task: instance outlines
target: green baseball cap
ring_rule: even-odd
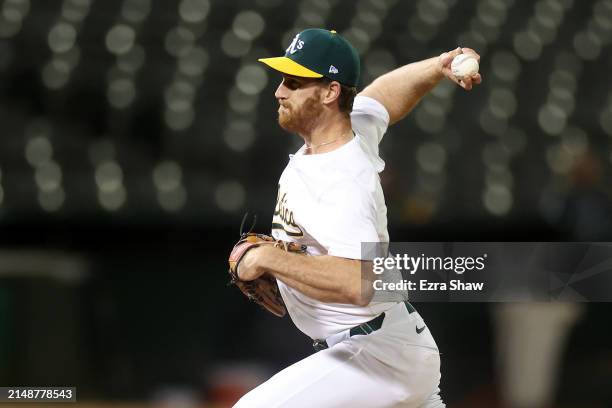
[[[262,58],[259,61],[282,73],[299,77],[318,78],[325,77],[347,86],[356,87],[359,81],[360,73],[360,63],[358,53],[349,42],[334,31],[313,28],[304,30],[296,35],[282,57]]]

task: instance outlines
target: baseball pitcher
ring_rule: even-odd
[[[297,34],[282,57],[263,58],[259,61],[282,74],[282,80],[275,93],[278,104],[278,122],[282,128],[301,137],[305,144],[289,160],[280,178],[276,206],[272,222],[272,237],[245,233],[230,255],[230,272],[233,281],[249,297],[279,317],[288,312],[296,327],[312,339],[317,352],[285,369],[243,397],[235,406],[240,408],[413,407],[445,407],[439,395],[440,353],[432,335],[418,312],[408,302],[373,302],[366,271],[372,260],[361,252],[361,242],[388,242],[386,207],[379,175],[384,167],[378,147],[388,127],[406,116],[426,93],[446,77],[468,90],[481,82],[480,74],[472,72],[462,77],[452,73],[451,64],[454,57],[464,53],[477,61],[481,58],[471,49],[459,48],[436,57],[403,66],[379,77],[357,95],[360,73],[360,59],[352,45],[335,31],[308,29]]]

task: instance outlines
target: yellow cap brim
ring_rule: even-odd
[[[324,76],[317,73],[297,63],[289,58],[285,57],[274,57],[270,58],[261,58],[257,60],[267,65],[273,69],[282,73],[290,75],[299,77],[314,78],[321,78]]]

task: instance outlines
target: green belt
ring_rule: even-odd
[[[350,329],[349,336],[350,337],[357,335],[366,335],[371,333],[381,328],[385,317],[385,313],[384,312],[375,318],[369,321],[354,327]],[[314,340],[313,347],[317,352],[325,349],[330,348],[325,340]],[[408,302],[404,302],[405,305],[409,313],[413,313],[417,310]]]

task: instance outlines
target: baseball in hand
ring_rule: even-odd
[[[477,60],[473,57],[467,54],[460,54],[454,58],[451,63],[451,71],[456,77],[461,78],[470,77],[478,72],[479,68],[479,64]]]

